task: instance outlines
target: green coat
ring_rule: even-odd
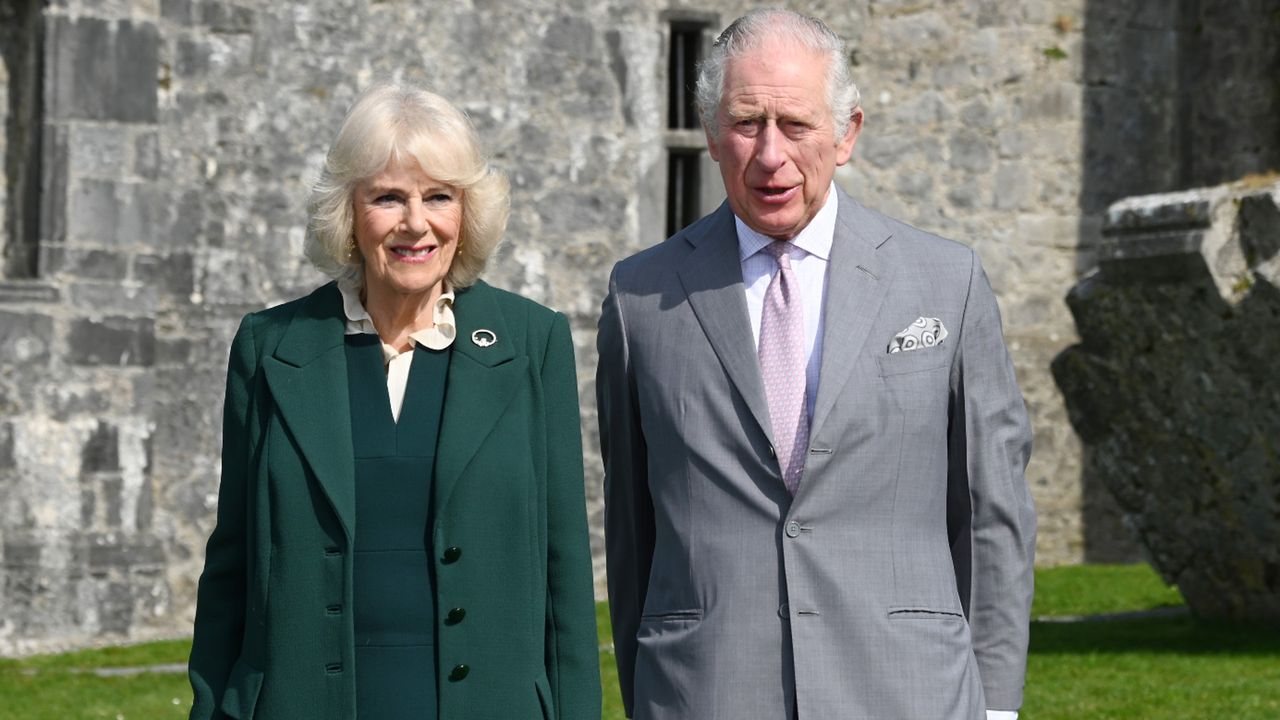
[[[574,358],[567,319],[524,298],[478,283],[456,296],[457,337],[451,356],[435,470],[432,526],[438,612],[465,608],[463,622],[437,621],[439,716],[445,720],[599,719],[601,700]],[[355,691],[351,540],[355,535],[354,466],[340,292],[331,282],[304,298],[245,317],[232,345],[224,417],[222,476],[216,527],[210,538],[200,582],[190,671],[194,719],[349,720],[355,716]],[[471,339],[474,330],[489,329],[497,342],[482,348]]]

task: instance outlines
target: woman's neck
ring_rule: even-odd
[[[402,352],[412,348],[410,337],[414,332],[434,326],[434,311],[436,303],[445,290],[439,283],[427,292],[410,295],[404,295],[392,292],[371,291],[367,286],[361,293],[361,300],[373,323],[382,342]]]

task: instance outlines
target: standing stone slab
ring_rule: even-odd
[[[1160,573],[1179,588],[1196,613],[1210,618],[1280,622],[1280,374],[1276,370],[1280,339],[1280,183],[1268,187],[1225,186],[1189,192],[1129,199],[1111,206],[1101,248],[1099,270],[1072,289],[1068,300],[1083,341],[1056,357],[1052,370],[1065,396],[1071,420],[1088,449],[1089,467],[1113,492]]]

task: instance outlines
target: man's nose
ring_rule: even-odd
[[[783,166],[786,160],[782,146],[784,139],[779,128],[774,123],[765,123],[757,137],[754,160],[766,171],[775,171]]]

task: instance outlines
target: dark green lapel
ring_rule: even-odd
[[[451,353],[436,461],[433,504],[438,518],[444,513],[455,484],[487,439],[493,428],[525,381],[529,358],[518,352],[516,336],[511,332],[498,304],[495,290],[481,281],[457,294],[454,306],[457,336]],[[500,437],[491,450],[502,451]],[[480,345],[491,340],[492,344]]]
[[[275,403],[349,538],[354,538],[355,520],[354,465],[344,338],[345,325],[341,296],[335,284],[329,283],[307,297],[292,320],[273,355],[264,361],[264,371]]]

